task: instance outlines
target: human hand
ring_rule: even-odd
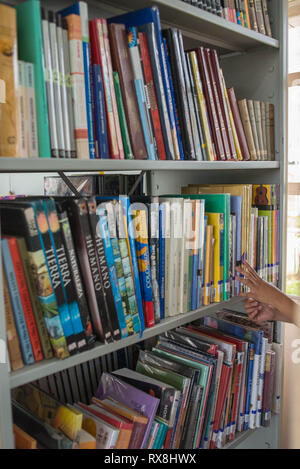
[[[248,287],[249,291],[245,293],[241,293],[240,296],[253,299],[261,303],[268,305],[273,305],[276,295],[278,291],[276,287],[273,286],[261,279],[254,269],[249,265],[247,261],[244,261],[241,267],[236,267],[236,271],[243,276],[238,278],[238,281]]]
[[[249,298],[244,301],[244,307],[247,314],[252,321],[260,323],[268,321],[277,320],[281,320],[280,311],[276,308],[270,305],[264,304],[256,301],[255,299]]]

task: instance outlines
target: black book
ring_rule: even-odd
[[[79,351],[85,350],[87,347],[87,343],[78,305],[71,271],[61,233],[58,217],[54,200],[49,198],[43,200],[43,206],[48,219],[49,231],[58,266],[65,299],[68,307],[77,345]]]
[[[184,74],[182,63],[181,52],[178,35],[178,30],[173,28],[163,31],[166,38],[169,52],[171,71],[173,78],[174,91],[176,104],[178,110],[179,122],[182,133],[182,141],[185,159],[195,159],[195,151],[193,141],[192,130],[187,97]]]
[[[97,229],[98,219],[96,211],[97,207],[95,199],[93,198],[88,200],[87,204],[88,208],[89,216],[90,228],[93,240],[99,268],[99,273],[103,288],[103,296],[106,314],[106,320],[110,327],[114,340],[118,340],[121,339],[121,333],[114,299],[108,267],[105,254],[105,249],[102,237]]]
[[[87,204],[84,199],[72,199],[66,205],[72,232],[74,237],[74,241],[76,246],[79,263],[87,295],[94,331],[100,340],[109,342],[112,341],[112,334],[106,319],[106,313],[102,286],[99,273],[96,254],[89,224],[89,218]]]
[[[92,346],[95,341],[95,336],[93,333],[92,324],[88,305],[82,280],[75,249],[70,225],[66,209],[65,210],[63,202],[57,202],[56,204],[63,242],[64,243],[65,251],[69,266],[73,283],[75,297],[78,305],[81,319],[88,347]]]

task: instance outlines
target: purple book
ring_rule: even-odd
[[[141,449],[146,448],[151,427],[156,414],[159,403],[160,400],[126,383],[117,377],[108,373],[104,372],[101,377],[101,379],[96,393],[96,397],[102,400],[109,397],[138,412],[148,418],[148,422],[141,446]]]

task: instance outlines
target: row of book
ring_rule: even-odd
[[[183,1],[210,13],[214,14],[234,23],[268,36],[272,38],[272,33],[269,13],[268,8],[268,0],[183,0]]]
[[[253,108],[250,116],[253,135],[256,127],[258,136],[256,151],[253,151],[253,141],[249,139],[249,123],[233,88],[227,88],[216,50],[201,47],[185,52],[182,32],[173,28],[162,30],[158,7],[146,8],[108,19],[98,18],[88,21],[88,5],[81,1],[58,13],[42,9],[38,0],[28,0],[13,8],[1,5],[2,29],[7,34],[6,24],[10,23],[9,38],[13,46],[13,53],[5,58],[5,66],[0,76],[8,83],[15,80],[19,69],[19,89],[12,87],[2,113],[3,136],[0,140],[0,156],[29,156],[90,159],[99,158],[125,159],[221,161],[232,160],[274,160],[274,104],[249,100]],[[31,106],[25,107],[24,93],[29,93],[22,78],[23,61],[27,62],[27,68],[34,71],[30,85]],[[33,86],[35,91],[35,113],[33,109]],[[17,60],[17,40],[19,63]]]
[[[209,449],[221,448],[234,440],[238,433],[248,430],[270,425],[271,413],[279,414],[280,408],[280,388],[282,361],[282,345],[272,342],[272,323],[265,323],[259,326],[244,315],[223,309],[214,317],[206,317],[197,323],[166,332],[156,339],[154,346],[140,347],[134,369],[124,367],[111,372],[103,372],[95,393],[86,404],[81,401],[60,402],[42,388],[30,383],[12,390],[14,424],[22,431],[35,440],[38,447],[51,448],[76,448],[84,443],[97,449]]]
[[[184,188],[185,195],[160,197],[133,196],[105,196],[86,199],[17,199],[13,201],[2,201],[0,208],[3,238],[1,242],[4,271],[4,289],[11,365],[13,370],[52,356],[63,358],[93,345],[96,335],[99,341],[108,342],[121,339],[155,325],[165,318],[183,314],[209,304],[225,301],[245,291],[234,268],[246,258],[263,279],[277,285],[279,281],[279,202],[278,185],[255,186],[247,185],[218,186],[195,186]]]

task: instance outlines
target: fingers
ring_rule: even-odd
[[[246,278],[239,278],[238,281],[244,285],[249,287],[250,288],[254,286],[253,282],[250,279]]]

